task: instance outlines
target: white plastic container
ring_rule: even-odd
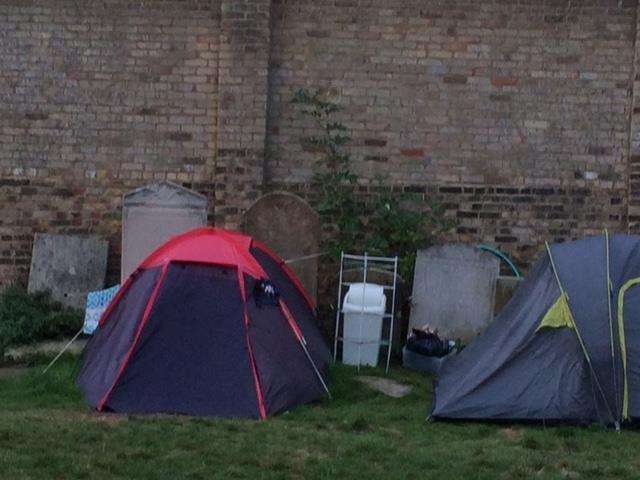
[[[384,315],[386,308],[386,297],[382,286],[375,284],[353,283],[349,288],[343,302],[344,325],[343,330],[343,363],[351,365],[362,365],[377,366],[378,360]]]

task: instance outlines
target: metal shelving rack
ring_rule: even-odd
[[[395,315],[396,292],[398,272],[398,257],[384,257],[370,256],[366,253],[362,255],[347,254],[342,252],[341,256],[338,292],[338,304],[336,308],[336,314],[334,342],[334,363],[337,359],[338,344],[344,342],[344,337],[340,335],[340,325],[344,322],[343,315],[343,288],[359,282],[344,281],[346,273],[362,270],[362,283],[366,284],[369,270],[384,276],[392,277],[388,283],[375,282],[383,287],[385,291],[391,291],[391,300],[390,307],[387,306],[383,319],[383,334],[378,346],[387,346],[387,351],[385,372],[388,373],[391,354]],[[386,339],[384,335],[384,324],[389,324]]]

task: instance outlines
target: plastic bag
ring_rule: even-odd
[[[452,350],[451,342],[440,338],[437,332],[429,329],[424,330],[418,329],[412,329],[412,333],[408,336],[406,347],[409,350],[422,355],[436,357],[442,357],[448,354]]]

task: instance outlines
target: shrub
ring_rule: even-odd
[[[72,336],[81,328],[83,320],[82,312],[62,306],[60,303],[53,301],[48,293],[28,294],[21,286],[13,285],[6,288],[0,295],[0,354],[4,354],[6,347],[24,345],[45,340],[52,340]]]
[[[439,203],[431,199],[423,200],[418,196],[396,191],[381,178],[374,179],[373,183],[376,188],[365,198],[357,194],[357,188],[361,179],[351,168],[351,156],[345,148],[350,140],[348,128],[334,116],[342,109],[337,103],[327,98],[319,91],[310,91],[304,88],[297,91],[291,101],[298,106],[304,118],[311,119],[317,134],[304,136],[300,141],[305,150],[313,152],[316,158],[312,183],[319,196],[316,207],[324,228],[323,247],[331,253],[333,258],[338,258],[341,251],[353,252],[366,251],[372,255],[399,256],[399,274],[408,284],[412,283],[416,251],[429,246],[455,226],[455,221],[445,216],[444,210]]]

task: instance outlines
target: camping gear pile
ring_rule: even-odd
[[[455,345],[455,342],[450,340],[444,340],[439,337],[437,329],[433,329],[426,324],[422,329],[412,329],[412,333],[408,337],[406,346],[407,350],[421,355],[441,358],[450,353]]]
[[[471,419],[594,422],[619,426],[620,422],[640,417],[640,277],[640,236],[605,235],[549,246],[511,300],[483,333],[460,353],[447,360],[442,367],[436,386],[432,417],[438,419]]]
[[[425,325],[421,328],[412,330],[407,339],[406,345],[403,349],[403,366],[410,369],[437,375],[446,357],[455,351],[456,344],[454,341],[440,338],[437,329],[434,329],[428,325]]]
[[[128,413],[175,413],[213,416],[262,418],[320,398],[328,392],[324,375],[331,355],[316,324],[314,304],[290,269],[265,246],[244,235],[211,228],[200,228],[172,238],[146,258],[122,286],[102,316],[97,329],[85,349],[77,383],[87,402],[98,410]]]
[[[264,418],[329,394],[325,378],[330,355],[315,322],[315,306],[290,269],[268,248],[245,235],[204,227],[173,238],[151,254],[125,282],[99,320],[99,326],[86,348],[77,383],[88,402],[98,410],[132,413],[177,413],[231,417]],[[597,422],[614,425],[640,417],[640,291],[640,236],[606,235],[550,246],[503,310],[481,335],[458,353],[454,342],[439,337],[437,330],[427,327],[412,330],[403,353],[405,366],[438,374],[431,417],[437,419]],[[367,292],[365,284],[354,284],[354,297],[363,303],[355,313],[363,314]],[[378,344],[380,335],[378,325],[374,333]],[[372,298],[385,298],[379,290]]]

